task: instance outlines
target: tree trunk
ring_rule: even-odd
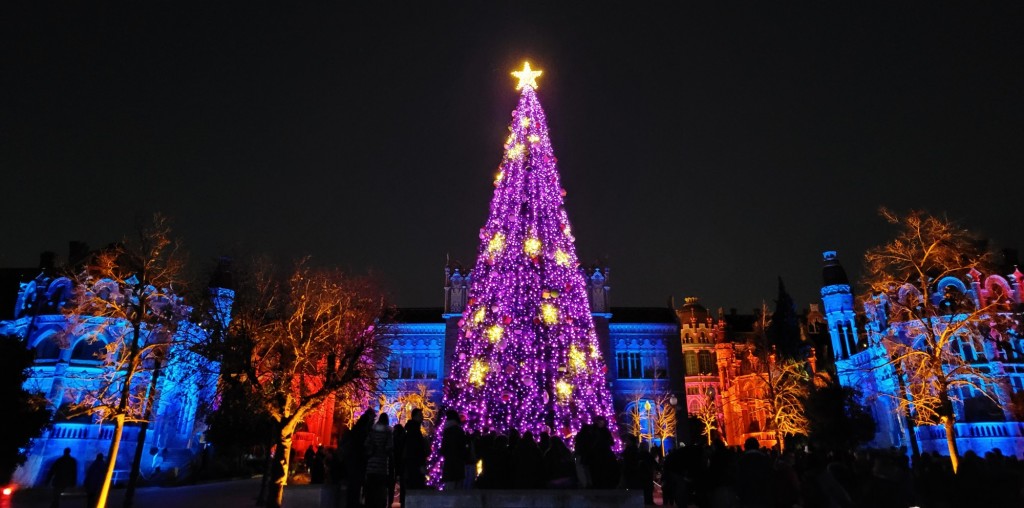
[[[112,481],[113,473],[115,469],[117,456],[124,426],[125,416],[123,413],[114,417],[115,427],[114,435],[108,451],[108,461],[106,474],[97,502],[97,508],[105,508],[107,501]]]
[[[943,413],[940,417],[940,421],[944,426],[946,434],[947,445],[954,474],[956,474],[959,466],[959,457],[955,432],[955,425],[956,417],[952,402],[948,395],[949,386],[943,386],[939,395],[942,412]]]
[[[941,418],[945,428],[947,445],[954,474],[958,473],[959,459],[955,433],[955,416],[947,416]]]
[[[896,375],[898,382],[900,391],[900,395],[905,402],[906,411],[904,415],[906,419],[908,437],[910,441],[913,461],[920,460],[920,449],[916,432],[917,425],[913,415],[910,409],[911,404],[904,377],[904,371],[902,367],[902,362],[896,363]]]
[[[122,437],[129,401],[131,386],[131,378],[127,374],[122,383],[119,405],[114,419],[115,425],[115,432],[109,450],[107,473],[97,503],[97,508],[105,508],[117,459],[117,455]],[[129,365],[133,365],[139,354],[140,346],[139,344],[141,325],[137,320],[133,324],[132,341],[129,356]],[[139,315],[145,310],[145,306],[141,307]]]
[[[160,360],[156,358],[154,371],[151,378],[151,382],[148,391],[145,410],[136,443],[136,447],[132,462],[130,474],[123,501],[123,508],[131,508],[133,504],[136,487],[141,471],[141,463],[147,435],[149,422],[152,416],[153,408],[158,381],[160,373]],[[158,454],[161,453],[158,449]]]
[[[267,506],[273,508],[279,508],[283,506],[283,497],[288,478],[288,474],[290,467],[290,460],[292,440],[292,434],[290,430],[283,432],[276,447],[278,451],[275,455],[273,481],[273,489],[267,501]]]

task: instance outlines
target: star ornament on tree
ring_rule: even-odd
[[[523,87],[528,86],[534,89],[539,88],[536,82],[536,78],[544,72],[539,70],[532,70],[528,62],[524,62],[523,70],[519,71],[514,71],[510,74],[519,79],[516,90],[521,90]]]

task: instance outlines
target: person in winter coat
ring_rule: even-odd
[[[463,430],[460,416],[453,410],[447,410],[446,419],[442,433],[442,438],[439,453],[443,459],[442,476],[442,481],[444,485],[444,490],[454,490],[463,488],[465,477],[465,466],[468,458],[469,448],[467,436]]]
[[[393,434],[393,449],[391,459],[389,466],[387,484],[388,492],[387,499],[393,501],[395,497],[396,485],[401,483],[399,472],[403,466],[403,457],[405,441],[405,427],[397,422],[392,428]]]
[[[87,504],[87,508],[96,508],[100,492],[104,483],[106,474],[107,466],[103,453],[98,453],[95,459],[89,466],[86,472],[84,483],[84,488],[86,492]]]
[[[366,462],[365,443],[373,425],[376,415],[374,410],[367,408],[343,439],[341,455],[344,464],[347,483],[346,490],[346,506],[356,508],[362,504],[364,482],[366,475]]]
[[[394,445],[393,431],[389,423],[388,413],[381,413],[376,423],[365,440],[366,461],[365,508],[390,508],[391,501],[388,497],[388,484],[390,468],[393,461]]]
[[[403,456],[400,485],[400,504],[404,508],[405,504],[405,495],[408,490],[424,489],[427,470],[426,465],[429,449],[421,430],[423,418],[422,410],[417,408],[412,411],[410,417],[405,426],[405,439],[402,449]]]
[[[590,460],[590,468],[591,488],[600,489],[613,489],[618,487],[621,479],[621,472],[618,460],[613,450],[614,441],[611,433],[607,425],[607,419],[597,416],[593,430],[593,439],[591,443]]]
[[[556,436],[550,438],[550,446],[544,456],[544,467],[546,483],[546,487],[551,488],[570,488],[575,487],[576,481],[576,471],[571,452],[561,437]]]
[[[65,448],[62,456],[57,459],[53,464],[46,477],[46,483],[52,487],[52,494],[51,507],[55,508],[59,507],[62,494],[68,489],[76,487],[78,483],[77,479],[78,469],[77,461],[71,454],[71,448]]]

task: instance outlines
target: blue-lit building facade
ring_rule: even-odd
[[[64,314],[72,293],[72,281],[56,274],[52,267],[37,270],[38,275],[20,284],[12,319],[0,320],[0,333],[19,337],[35,354],[35,360],[25,384],[26,389],[44,394],[55,411],[82,400],[83,395],[96,390],[105,366],[97,356],[129,324],[106,319],[74,320],[74,333],[67,333],[73,318]],[[202,360],[187,351],[172,346],[154,391],[153,418],[145,432],[145,450],[162,450],[163,472],[189,463],[202,448],[205,426],[198,416],[201,407],[213,398],[218,366],[208,363],[200,375],[186,366]],[[53,461],[68,447],[78,460],[79,478],[84,478],[85,469],[98,452],[107,455],[114,433],[114,423],[101,423],[88,415],[67,420],[58,420],[32,443],[27,462],[16,471],[11,481],[20,485],[40,485]],[[115,484],[126,480],[142,426],[131,422],[125,424],[115,471]],[[210,287],[211,294],[222,320],[229,321],[234,292],[225,287]],[[205,332],[198,324],[183,320],[177,327],[177,337],[171,342],[179,344],[201,340]],[[132,382],[150,385],[151,371],[141,371]],[[142,474],[150,474],[151,454],[143,453]],[[198,375],[203,376],[202,382],[180,382],[184,378]]]
[[[680,328],[674,309],[669,305],[662,307],[610,307],[609,300],[608,272],[606,268],[593,267],[583,269],[588,286],[587,291],[596,330],[608,369],[606,375],[618,415],[638,415],[642,434],[652,437],[652,442],[661,442],[654,428],[659,402],[673,400],[680,411],[685,411],[684,367],[680,346]],[[440,407],[445,381],[452,363],[459,322],[466,305],[467,291],[473,275],[449,266],[445,271],[444,305],[432,308],[400,308],[398,322],[389,328],[388,337],[391,353],[387,375],[381,386],[382,400],[397,401],[405,395],[426,392],[433,403]],[[631,417],[618,422],[625,427],[631,427]],[[401,409],[391,405],[389,412],[400,413]]]
[[[908,425],[907,419],[897,411],[896,398],[900,396],[900,381],[883,344],[882,337],[912,338],[914,324],[905,322],[890,313],[883,297],[872,297],[862,302],[862,309],[857,309],[849,281],[835,251],[826,251],[824,255],[823,286],[821,291],[830,339],[828,354],[834,359],[840,382],[844,385],[859,388],[877,423],[877,431],[873,446],[913,449],[908,428],[913,428],[921,451],[948,455],[945,431],[942,425]],[[955,430],[960,454],[971,450],[980,455],[997,448],[1005,455],[1024,457],[1024,423],[1014,418],[1010,397],[1024,391],[1024,338],[1011,331],[1003,336],[982,340],[976,337],[962,337],[953,345],[967,362],[995,383],[987,389],[998,397],[997,411],[973,411],[972,407],[992,407],[984,396],[968,386],[951,394],[956,418]],[[926,304],[939,306],[947,287],[971,298],[976,309],[991,305],[1004,319],[1019,320],[1024,276],[1016,268],[1011,275],[983,274],[973,270],[964,279],[946,277],[936,282],[933,293],[935,300]],[[895,297],[906,297],[905,292],[918,290],[906,285]],[[977,406],[971,402],[985,402]]]

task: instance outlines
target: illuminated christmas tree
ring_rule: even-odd
[[[510,429],[537,434],[544,431],[567,438],[599,416],[611,424],[615,421],[605,374],[607,369],[601,354],[587,298],[585,280],[576,258],[573,233],[563,203],[565,190],[561,187],[544,113],[536,94],[538,72],[530,69],[528,62],[521,71],[511,73],[519,78],[520,101],[512,114],[503,160],[494,182],[495,190],[486,224],[480,231],[480,247],[467,296],[443,406],[462,414],[467,432],[492,430],[506,434]]]

